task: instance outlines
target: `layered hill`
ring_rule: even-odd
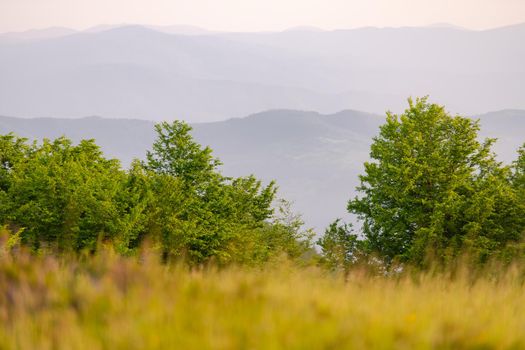
[[[315,110],[326,114],[350,108],[380,113],[388,109],[397,111],[404,107],[406,97],[429,95],[455,112],[473,114],[483,111],[525,107],[525,24],[485,31],[475,31],[446,27],[402,28],[365,28],[350,30],[323,31],[304,28],[272,33],[216,33],[190,28],[129,26],[96,28],[85,32],[73,32],[57,29],[32,33],[33,40],[13,40],[13,36],[0,35],[0,115],[36,117],[79,117],[90,115],[115,118],[137,118],[155,120],[178,118],[193,122],[217,121],[233,117],[242,117],[258,110],[283,109]]]

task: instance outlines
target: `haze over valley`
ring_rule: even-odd
[[[150,120],[166,120],[181,119],[190,122],[209,122],[244,116],[269,109],[314,110],[327,115],[350,108],[380,114],[387,110],[399,112],[404,108],[406,97],[429,95],[452,112],[470,115],[505,109],[525,109],[525,23],[496,29],[476,31],[450,26],[383,28],[366,28],[326,31],[304,27],[278,32],[212,32],[194,27],[180,26],[99,26],[81,32],[63,28],[0,35],[0,114],[21,117],[82,117],[93,115],[110,118],[136,118]]]

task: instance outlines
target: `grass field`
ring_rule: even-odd
[[[525,348],[525,290],[518,269],[511,269],[492,277],[470,278],[467,273],[459,273],[453,278],[444,274],[425,274],[390,277],[376,277],[360,270],[353,271],[345,278],[317,268],[298,268],[286,262],[276,263],[262,270],[236,268],[191,270],[182,267],[160,265],[151,256],[140,259],[123,259],[108,255],[84,260],[36,257],[21,253],[9,254],[3,250],[0,260],[0,349],[367,349],[518,349]]]

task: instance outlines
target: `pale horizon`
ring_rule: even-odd
[[[42,1],[28,0],[0,0],[0,33],[25,31],[59,27],[82,30],[101,25],[121,25],[130,24],[164,26],[179,25],[197,27],[212,31],[239,32],[280,31],[295,27],[310,26],[325,30],[348,29],[364,27],[421,27],[439,23],[445,23],[473,30],[483,30],[517,24],[525,22],[525,0],[461,0],[457,1],[417,0],[312,0],[308,1],[292,0],[283,1],[273,0],[221,0],[195,0],[190,3],[182,0],[115,0],[111,1],[97,0],[87,1],[53,0]]]
[[[81,28],[75,28],[63,26],[50,26],[30,28],[19,30],[0,31],[0,35],[7,34],[22,33],[52,29],[57,29],[72,30],[76,32],[82,32],[99,27],[108,27],[108,30],[128,26],[161,27],[185,27],[199,29],[204,31],[222,33],[248,33],[281,32],[296,29],[317,29],[321,31],[354,30],[364,28],[375,28],[379,29],[396,28],[407,28],[446,27],[461,29],[471,31],[483,31],[518,25],[525,24],[525,21],[484,28],[470,28],[453,23],[443,22],[439,22],[420,25],[379,26],[371,25],[355,26],[357,27],[324,28],[308,24],[291,26],[279,29],[268,29],[239,31],[217,30],[195,25],[182,23],[164,24],[138,23],[103,23]]]

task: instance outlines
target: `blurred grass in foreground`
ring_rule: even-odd
[[[297,268],[286,262],[277,263],[263,270],[236,268],[190,270],[181,266],[161,265],[152,255],[123,259],[107,253],[89,259],[38,257],[22,252],[10,252],[4,247],[0,252],[0,349],[314,349],[465,348],[488,349],[525,348],[525,294],[521,272],[516,268],[509,268],[504,272],[473,278],[465,271],[454,274],[406,274],[393,277],[379,277],[363,270],[351,271],[346,278],[317,268]]]

